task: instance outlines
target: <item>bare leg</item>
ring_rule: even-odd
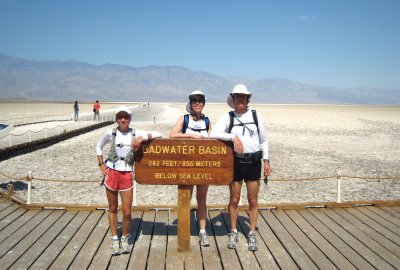
[[[117,191],[113,191],[107,188],[106,189],[106,193],[108,201],[109,207],[109,213],[108,215],[110,228],[112,236],[117,236],[117,225],[118,219],[117,215],[118,209],[118,193]]]
[[[238,213],[238,206],[241,194],[241,192],[242,182],[238,182],[234,181],[230,184],[230,199],[228,209],[228,211],[230,219],[231,226],[231,230],[234,230],[238,228],[236,228]]]
[[[120,193],[122,204],[123,217],[122,222],[122,235],[125,236],[130,233],[131,221],[132,219],[131,214],[133,195],[133,189],[132,189],[124,191],[120,191]]]
[[[255,231],[257,222],[258,210],[258,196],[260,185],[260,181],[248,181],[246,182],[247,190],[247,197],[249,205],[250,221],[250,231]]]
[[[207,212],[207,208],[206,201],[208,189],[208,185],[198,185],[197,184],[196,189],[197,195],[196,193],[198,207],[197,211],[199,222],[200,230],[205,230],[206,226]]]

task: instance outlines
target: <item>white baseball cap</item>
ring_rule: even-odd
[[[245,85],[241,84],[236,84],[238,85],[235,85],[232,91],[228,96],[227,99],[227,103],[231,108],[235,109],[235,107],[233,99],[233,94],[244,94],[249,96],[249,101],[252,96],[252,93],[248,91],[247,87]]]
[[[116,114],[118,114],[120,112],[125,112],[129,114],[131,117],[132,115],[132,113],[130,109],[126,106],[119,106],[116,110]]]
[[[192,113],[191,109],[191,105],[190,100],[191,102],[192,97],[198,95],[198,96],[202,96],[204,100],[204,104],[206,100],[205,94],[200,90],[196,90],[192,92],[191,93],[189,96],[189,101],[186,106],[186,110],[188,113]]]

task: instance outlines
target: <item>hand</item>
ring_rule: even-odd
[[[191,134],[192,138],[199,139],[205,139],[205,137],[203,135],[199,134]]]
[[[139,149],[143,141],[143,138],[141,137],[137,137],[132,143],[132,147],[136,152]]]
[[[240,137],[235,136],[233,140],[234,147],[234,151],[239,154],[243,154],[244,152],[244,148],[242,143],[240,139],[238,138]]]
[[[270,164],[268,160],[267,160],[265,161],[264,162],[264,174],[265,176],[269,176],[271,172],[271,169]]]
[[[99,167],[103,176],[107,176],[108,174],[108,170],[106,168],[105,164],[103,164]]]

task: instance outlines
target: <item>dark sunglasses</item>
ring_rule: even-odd
[[[204,100],[202,99],[191,99],[191,103],[204,103]]]

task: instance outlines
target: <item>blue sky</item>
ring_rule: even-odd
[[[35,60],[75,60],[97,65],[108,63],[128,65],[134,67],[154,65],[161,66],[169,65],[186,67],[193,70],[209,72],[221,76],[243,76],[250,79],[273,78],[284,78],[299,82],[322,86],[345,87],[367,86],[400,89],[400,0],[294,0],[290,1],[264,0],[204,0],[200,1],[148,0],[143,1],[101,0],[0,0],[0,53]]]

